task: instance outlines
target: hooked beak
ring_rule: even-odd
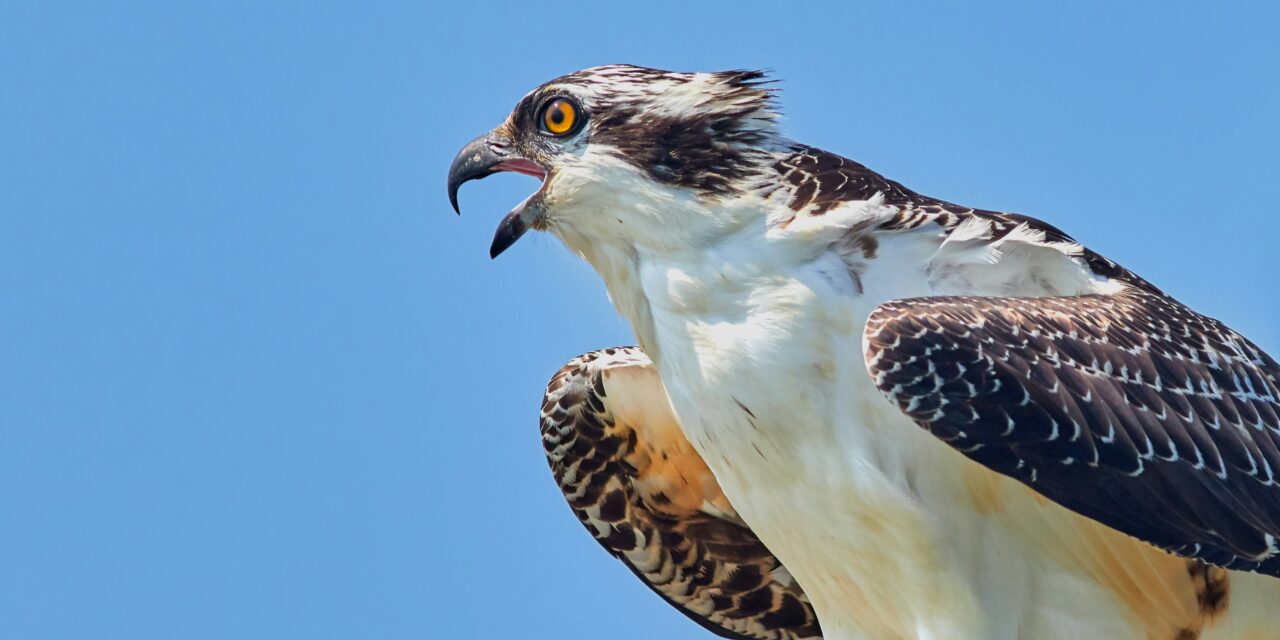
[[[448,176],[448,192],[451,205],[460,214],[457,198],[459,187],[467,181],[480,179],[501,171],[512,171],[537,177],[545,182],[548,173],[543,167],[518,155],[509,139],[500,132],[491,132],[475,139],[464,146],[452,162]],[[490,249],[490,258],[495,258],[518,240],[542,215],[544,207],[543,192],[541,188],[505,216],[500,223]]]

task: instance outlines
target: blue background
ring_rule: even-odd
[[[579,352],[632,341],[594,274],[548,237],[529,237],[495,263],[486,254],[498,217],[537,186],[530,178],[506,174],[462,190],[463,218],[452,215],[443,192],[446,167],[461,144],[498,123],[525,91],[559,74],[590,65],[624,62],[687,70],[768,66],[782,80],[785,129],[793,136],[861,160],[923,192],[952,201],[1043,216],[1280,355],[1275,246],[1280,230],[1278,12],[1263,4],[1212,9],[1164,3],[1073,3],[1067,8],[810,4],[521,2],[358,7],[311,3],[226,3],[207,8],[109,3],[0,5],[0,638],[702,638],[707,634],[670,610],[595,545],[571,515],[546,471],[535,424],[542,386],[559,365]]]

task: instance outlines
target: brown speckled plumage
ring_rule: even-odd
[[[672,422],[665,406],[665,397],[645,397],[645,403],[655,403],[646,412],[620,416],[617,395],[661,390],[650,361],[638,348],[626,347],[599,351],[580,356],[563,367],[549,382],[542,409],[541,430],[552,472],[576,516],[603,547],[622,562],[659,595],[696,622],[723,637],[766,640],[796,640],[821,638],[818,622],[806,596],[776,558],[735,515],[709,471]],[[615,385],[610,379],[631,376]]]
[[[888,302],[873,313],[867,328],[867,366],[880,390],[922,426],[975,461],[1024,482],[1064,506],[1175,553],[1225,567],[1280,575],[1275,537],[1280,536],[1280,365],[1239,334],[1163,295],[1136,288],[1116,295],[1026,298],[922,298]]]

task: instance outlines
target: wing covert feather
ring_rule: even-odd
[[[1068,508],[1172,552],[1229,568],[1280,575],[1276,539],[1280,534],[1280,365],[1256,346],[1218,321],[1200,315],[1159,292],[1135,288],[1113,295],[1032,298],[944,297],[897,300],[874,310],[866,328],[866,365],[877,387],[913,420],[975,461],[1021,481]]]

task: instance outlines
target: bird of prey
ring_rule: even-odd
[[[966,639],[1138,638],[1160,640],[1280,637],[1280,365],[1249,340],[1043,221],[1016,214],[974,209],[923,195],[844,157],[790,140],[779,131],[774,90],[761,72],[682,73],[614,64],[564,75],[529,92],[500,126],[465,146],[449,169],[450,200],[463,182],[505,170],[537,176],[543,185],[501,221],[490,253],[496,257],[529,229],[548,231],[596,269],[640,346],[598,351],[573,360],[551,380],[540,415],[543,440],[556,479],[577,516],[594,537],[662,597],[711,631],[729,638]]]

